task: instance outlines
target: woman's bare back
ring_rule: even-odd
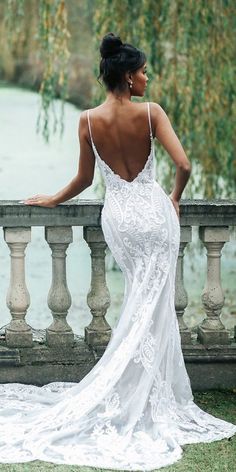
[[[42,195],[37,195],[25,200],[25,204],[51,207],[76,196],[92,184],[94,175],[95,161],[94,145],[99,156],[112,171],[124,180],[131,182],[142,172],[151,154],[151,144],[155,141],[150,139],[150,132],[164,148],[176,165],[176,187],[170,197],[175,201],[174,206],[178,212],[178,201],[189,177],[191,167],[184,150],[172,127],[168,117],[160,105],[154,102],[149,102],[150,108],[150,128],[149,126],[147,102],[135,103],[125,99],[121,102],[116,97],[114,101],[110,99],[95,108],[81,112],[78,131],[80,146],[80,154],[77,174],[67,186],[52,196]],[[92,146],[88,125],[88,115],[89,115],[94,146]]]
[[[91,110],[89,114],[92,137],[97,150],[100,156],[111,169],[122,178],[128,181],[132,181],[143,168],[150,153],[151,145],[147,103],[135,103],[129,102],[124,104],[118,103],[107,104],[106,102],[101,105]]]

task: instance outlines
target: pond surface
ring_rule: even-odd
[[[39,107],[39,98],[36,93],[16,88],[1,87],[0,92],[1,126],[0,131],[0,200],[9,199],[21,200],[38,193],[52,194],[67,184],[73,177],[77,171],[79,156],[78,126],[80,110],[69,104],[65,104],[65,131],[62,139],[58,136],[52,136],[50,144],[46,144],[41,135],[36,134],[36,123]],[[27,322],[35,328],[46,328],[52,319],[47,303],[47,296],[51,282],[51,251],[44,238],[44,228],[32,227],[32,241],[28,246],[26,252],[26,279],[31,298],[31,302],[27,315]],[[81,334],[92,319],[86,301],[86,297],[89,290],[91,273],[90,266],[90,251],[82,236],[82,228],[73,227],[74,242],[67,249],[67,279],[73,302],[67,318],[75,333]],[[200,301],[200,297],[206,274],[205,248],[201,254],[198,249],[197,237],[194,231],[196,242],[187,248],[185,260],[185,286],[189,295],[189,305],[186,311],[185,320],[191,326],[195,326],[204,316]],[[234,241],[225,244],[222,257],[222,269],[223,285],[226,295],[226,302],[223,312],[223,320],[230,329],[236,324],[236,302],[235,298],[236,276],[235,258],[236,246]],[[10,264],[9,251],[2,234],[0,241],[0,327],[9,322],[10,317],[5,300],[9,282]],[[112,327],[118,317],[124,289],[123,277],[120,270],[107,270],[107,282],[111,295],[111,305],[107,313],[107,319]],[[94,184],[79,195],[81,199],[95,199],[100,197],[96,192],[95,188],[98,181],[98,169],[96,168]],[[235,240],[235,232],[231,237]]]

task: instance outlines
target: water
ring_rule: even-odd
[[[53,137],[50,144],[45,144],[42,137],[36,134],[36,122],[39,104],[39,99],[36,93],[14,88],[0,88],[1,127],[0,132],[0,200],[9,199],[21,200],[38,193],[49,194],[54,193],[67,184],[77,172],[79,155],[78,126],[80,111],[70,104],[65,105],[65,132],[62,140],[57,136]],[[47,303],[47,296],[51,282],[51,251],[44,238],[44,228],[32,227],[32,241],[28,246],[26,252],[26,279],[31,298],[31,303],[26,317],[27,322],[35,328],[44,328],[48,326],[52,319]],[[90,286],[90,251],[82,235],[82,227],[73,227],[73,234],[74,241],[67,250],[67,279],[73,302],[67,320],[77,334],[83,334],[84,327],[88,325],[92,318],[86,300],[86,296]],[[10,321],[10,317],[5,300],[9,282],[10,265],[9,250],[2,235],[0,239],[0,304],[1,308],[0,327]],[[107,320],[112,326],[115,322],[123,289],[123,281],[121,273],[116,271],[108,271],[107,276],[107,283],[112,295],[112,302],[107,314]],[[94,199],[98,198],[94,191],[96,177],[93,185],[80,194],[80,199]]]
[[[65,110],[65,131],[62,139],[53,135],[50,144],[46,144],[41,136],[36,134],[36,122],[39,106],[39,99],[36,93],[14,88],[0,88],[0,103],[1,117],[0,140],[1,144],[0,153],[0,200],[9,199],[21,200],[38,193],[53,194],[68,183],[77,172],[79,155],[78,126],[80,111],[72,105],[66,103]],[[44,228],[32,227],[32,242],[28,245],[26,253],[26,279],[31,298],[31,302],[26,319],[29,324],[35,328],[46,328],[53,319],[47,304],[47,296],[51,282],[51,251],[44,238]],[[92,318],[86,301],[86,297],[89,290],[91,273],[90,264],[90,251],[82,235],[82,227],[73,227],[74,242],[69,246],[67,253],[67,279],[73,302],[68,314],[68,321],[76,334],[84,334],[84,327],[88,325]],[[189,305],[186,311],[185,319],[190,326],[194,326],[205,316],[200,304],[200,296],[204,283],[206,271],[206,258],[196,250],[192,257],[191,248],[186,250],[185,267],[185,285],[189,295]],[[236,322],[236,304],[235,300],[236,270],[233,256],[236,251],[235,241],[234,244],[226,244],[223,251],[222,264],[223,286],[226,292],[226,304],[223,310],[223,320],[228,328],[232,328]],[[5,300],[9,283],[10,265],[9,250],[2,236],[0,240],[0,304],[1,308],[0,327],[11,321]],[[112,327],[119,315],[119,309],[122,301],[124,286],[123,278],[120,271],[106,270],[107,282],[111,295],[111,305],[107,313],[107,320]],[[98,171],[96,166],[95,177],[93,185],[80,194],[79,199],[98,199],[95,189],[98,177]]]

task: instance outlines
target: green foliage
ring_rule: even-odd
[[[70,35],[67,26],[67,10],[65,4],[65,0],[39,0],[35,5],[38,11],[38,29],[37,33],[38,51],[40,60],[43,65],[43,75],[39,91],[41,98],[41,104],[37,124],[37,130],[41,131],[46,141],[49,141],[50,129],[50,117],[53,116],[53,131],[56,132],[59,123],[61,135],[63,131],[64,102],[67,97],[68,64],[69,54],[67,43]],[[7,6],[5,16],[9,40],[12,47],[16,44],[21,31],[21,21],[24,16],[24,12],[27,7],[27,0],[7,0]],[[55,105],[55,98],[61,99],[61,108],[59,114]]]
[[[67,64],[69,56],[69,52],[67,46],[67,42],[69,37],[69,33],[67,29],[67,16],[64,0],[40,0],[39,5],[39,39],[40,51],[44,64],[44,71],[42,83],[40,89],[40,93],[42,98],[41,105],[41,109],[38,121],[38,130],[40,126],[41,114],[43,114],[43,134],[47,141],[49,138],[49,114],[51,105],[54,117],[54,133],[57,128],[57,116],[54,105],[54,99],[57,97],[62,99],[61,104],[61,113],[60,117],[61,133],[63,132],[63,114],[64,101],[67,96]]]
[[[24,16],[24,1],[26,0],[7,0],[6,7],[5,18],[4,16],[7,33],[8,31],[7,39],[11,47],[13,47],[16,43],[21,32],[22,21]]]
[[[193,166],[191,184],[188,188],[189,196],[228,197],[234,193],[236,180],[235,138],[234,125],[236,116],[235,97],[235,43],[233,39],[236,32],[236,9],[235,2],[214,0],[207,2],[200,0],[198,2],[178,0],[128,0],[124,2],[117,0],[101,0],[95,2],[94,28],[98,44],[104,34],[110,31],[120,35],[123,41],[130,42],[145,51],[148,57],[149,86],[146,99],[158,102],[165,110]],[[173,177],[173,164],[161,146],[158,150],[158,159],[165,162],[159,179],[168,188]],[[102,92],[98,91],[99,99]]]
[[[77,93],[81,98],[79,103],[88,106],[92,94],[93,106],[105,98],[105,89],[92,78],[91,68],[94,72],[94,77],[98,77],[99,51],[98,46],[104,34],[110,31],[120,35],[123,41],[132,43],[146,52],[148,60],[149,85],[145,99],[157,102],[164,108],[192,164],[193,170],[190,183],[186,189],[186,197],[230,197],[234,194],[236,179],[235,138],[234,125],[236,116],[235,93],[235,58],[236,4],[231,0],[213,0],[209,2],[188,0],[85,0],[87,2],[58,0],[30,0],[30,4],[37,12],[37,39],[39,55],[43,71],[40,89],[41,99],[41,107],[38,122],[38,129],[42,131],[45,138],[49,140],[50,120],[54,116],[54,132],[60,122],[61,133],[63,129],[63,103],[68,96],[67,89],[68,75],[69,43],[72,53],[76,49],[78,59],[73,74],[80,87]],[[23,44],[24,14],[29,6],[28,0],[6,0],[4,17],[8,30],[8,42],[17,50],[20,35]],[[170,189],[175,167],[164,149],[157,144],[158,179],[166,189]],[[86,25],[86,39],[90,39],[90,30],[94,32],[92,55],[90,43],[86,49],[82,40],[79,47],[76,26],[79,10]],[[62,98],[60,119],[55,105],[55,98]],[[74,37],[69,40],[69,28],[67,24],[67,10],[70,16],[70,25]],[[74,103],[78,103],[75,98],[77,89],[75,85],[74,90]]]

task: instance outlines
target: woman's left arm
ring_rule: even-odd
[[[34,205],[52,208],[61,203],[70,199],[79,194],[84,190],[91,185],[94,177],[95,158],[88,136],[87,112],[83,111],[80,116],[79,126],[78,135],[79,133],[80,151],[79,166],[77,175],[73,178],[69,184],[52,196],[42,195],[36,195],[25,200],[24,203],[28,205]]]

